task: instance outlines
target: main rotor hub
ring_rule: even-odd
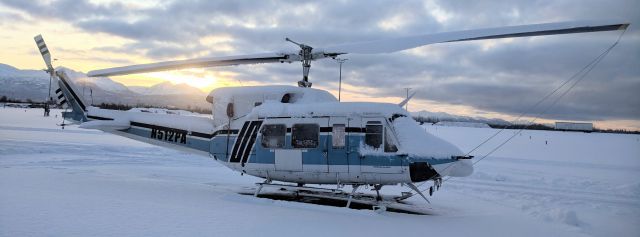
[[[298,86],[301,87],[307,87],[307,88],[312,86],[312,83],[308,81],[308,75],[310,70],[311,64],[312,59],[313,61],[312,47],[307,45],[298,43],[286,37],[286,41],[288,41],[299,46],[301,48],[299,52],[299,56],[300,56],[302,62],[303,72],[303,77],[301,81],[298,81]]]

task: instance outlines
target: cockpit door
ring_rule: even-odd
[[[361,160],[359,152],[359,148],[362,138],[362,122],[360,117],[352,117],[345,119],[347,120],[346,125],[346,146],[345,150],[348,162],[348,169],[349,175],[353,179],[354,177],[359,178],[361,174]]]
[[[349,125],[348,121],[346,117],[330,117],[329,123],[330,131],[328,135],[327,150],[327,159],[329,172],[334,172],[345,173],[349,172],[349,160],[348,153],[349,149],[348,138],[348,134],[347,129]]]

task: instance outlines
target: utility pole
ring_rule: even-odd
[[[404,88],[406,91],[406,97],[408,100],[409,96],[409,91],[413,88]],[[407,103],[405,105],[405,110],[409,111],[408,110],[408,104],[409,104],[407,100]]]
[[[342,64],[349,59],[336,58],[336,60],[339,64],[339,95],[338,97],[340,103],[341,100],[341,78]]]

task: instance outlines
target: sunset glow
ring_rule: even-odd
[[[35,35],[42,34],[55,60],[53,66],[62,66],[83,72],[99,69],[171,60],[249,54],[292,48],[290,44],[283,41],[284,37],[293,37],[317,47],[354,41],[485,27],[572,19],[554,14],[526,20],[524,16],[534,16],[525,8],[505,9],[503,18],[493,19],[491,14],[471,20],[455,8],[450,8],[436,1],[429,1],[405,9],[413,14],[388,14],[372,18],[365,24],[326,17],[302,26],[294,20],[304,16],[323,13],[323,6],[315,3],[303,3],[290,12],[271,12],[258,15],[209,14],[193,13],[197,8],[184,11],[171,2],[146,1],[126,2],[114,0],[91,1],[86,7],[98,9],[112,7],[121,9],[115,19],[105,18],[96,13],[64,16],[47,11],[37,14],[9,4],[0,4],[0,44],[5,46],[0,52],[0,62],[22,69],[43,69],[44,65],[33,41]],[[422,93],[410,102],[409,111],[425,110],[474,117],[500,118],[509,121],[514,119],[521,107],[520,98],[514,98],[507,109],[480,103],[476,98],[488,92],[469,93],[465,90],[490,90],[499,102],[503,94],[517,97],[517,90],[529,90],[531,98],[551,89],[541,87],[560,82],[584,65],[584,61],[598,54],[599,50],[615,38],[616,34],[598,33],[591,38],[584,36],[569,38],[562,36],[491,40],[420,47],[393,54],[377,55],[374,61],[362,56],[358,62],[353,57],[345,65],[342,101],[367,101],[396,103],[402,100],[405,87],[412,87]],[[149,87],[167,81],[176,84],[184,83],[206,93],[218,87],[279,84],[296,85],[299,69],[292,66],[266,67],[258,66],[203,68],[115,76],[110,78],[125,85]],[[640,129],[640,120],[629,111],[635,106],[628,104],[620,116],[597,109],[591,105],[580,105],[575,98],[573,103],[560,103],[588,116],[584,120],[577,114],[573,120],[594,122],[598,128]],[[638,34],[631,30],[619,47],[628,47],[611,53],[612,63],[593,71],[608,75],[606,70],[616,71],[615,66],[632,67],[624,54],[637,52]],[[333,82],[337,68],[335,64],[318,62],[311,68],[311,78],[332,78],[314,81],[314,87],[326,89],[337,97],[337,83]],[[612,101],[637,101],[621,95],[619,88],[630,90],[636,85],[637,73],[621,73],[619,84],[614,83],[589,85],[595,92],[607,85],[617,85],[600,94],[600,98],[620,97]],[[171,14],[160,9],[175,7],[183,22],[173,22],[164,18]],[[450,90],[451,96],[429,95],[426,90],[445,93],[444,88]],[[600,100],[582,93],[591,100],[582,102],[588,104]],[[551,123],[560,119],[540,119],[536,122]],[[405,80],[396,84],[384,84],[389,80]],[[556,52],[565,54],[559,57],[544,55]],[[603,82],[597,77],[588,80]],[[576,42],[586,47],[572,46]],[[365,81],[377,81],[366,85]],[[348,23],[354,26],[342,26]]]

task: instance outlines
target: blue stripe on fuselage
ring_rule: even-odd
[[[385,154],[360,156],[358,151],[363,138],[361,135],[347,135],[345,138],[347,142],[346,146],[342,148],[333,148],[331,144],[332,139],[331,135],[324,135],[320,135],[319,144],[318,148],[303,149],[303,165],[352,165],[373,166],[407,166],[409,162],[426,162],[432,165],[444,164],[458,161],[454,159],[438,159],[431,157],[409,157],[401,155]],[[217,133],[211,134],[204,134],[212,138],[204,138],[203,135],[195,136],[188,134],[185,144],[157,139],[152,138],[150,128],[135,126],[129,128],[121,131],[144,138],[165,142],[169,144],[178,145],[212,154],[218,159],[224,162],[229,162],[228,158],[231,153],[233,146],[238,135],[237,130],[231,135]],[[255,140],[255,144],[250,151],[247,163],[266,164],[275,164],[275,154],[271,148],[264,148],[261,144],[261,136]],[[287,134],[285,141],[285,147],[278,149],[293,149],[291,146],[291,135]],[[90,116],[89,119],[99,119],[94,116]]]

